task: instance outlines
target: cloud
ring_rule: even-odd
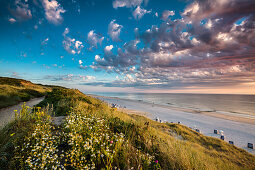
[[[160,19],[166,21],[169,17],[170,16],[176,15],[175,14],[175,12],[173,11],[166,10],[162,12]]]
[[[12,72],[11,75],[11,77],[16,78],[21,78],[19,74],[20,73],[14,72]]]
[[[64,81],[75,82],[73,83],[78,82],[88,82],[96,79],[96,77],[89,75],[78,75],[71,74],[67,74],[63,75],[48,75],[43,78],[51,81]]]
[[[63,19],[61,15],[61,14],[66,12],[60,4],[55,0],[50,0],[52,1],[46,0],[41,0],[42,5],[45,11],[45,16],[46,18],[49,22],[54,24],[57,25],[62,23]]]
[[[49,40],[48,36],[47,38],[42,41],[41,44],[42,46],[47,45],[47,44]]]
[[[155,87],[160,88],[193,87],[224,86],[224,85],[231,86],[253,82],[255,81],[255,53],[254,49],[255,45],[255,1],[251,0],[244,1],[240,0],[222,1],[221,0],[211,1],[197,0],[186,7],[182,13],[182,18],[171,20],[167,19],[175,13],[170,11],[163,12],[161,17],[163,21],[159,26],[153,25],[144,32],[139,32],[137,28],[135,31],[135,40],[127,42],[115,50],[109,47],[104,49],[104,54],[95,57],[95,62],[91,67],[96,70],[105,70],[108,72],[115,72],[125,77],[121,80],[111,82],[113,86],[122,86],[126,83],[129,87]],[[101,85],[109,86],[111,85],[102,83]],[[124,5],[128,7],[133,5]],[[138,43],[140,44],[138,49]]]
[[[144,9],[139,6],[137,6],[137,8],[133,11],[132,15],[133,13],[133,17],[137,20],[140,20],[144,15],[151,12],[152,11],[148,11]]]
[[[85,70],[89,67],[87,66],[80,65],[79,68]]]
[[[79,65],[82,65],[83,61],[82,63],[82,60],[79,60]]]
[[[9,9],[13,16],[17,19],[21,21],[23,20],[27,20],[32,18],[32,14],[30,8],[29,10],[29,6],[27,2],[28,1],[23,2],[20,0],[15,0],[14,6],[15,4],[15,9]],[[10,20],[9,18],[9,20],[10,22],[12,22],[16,19],[11,19],[11,21]]]
[[[94,49],[92,48],[97,48],[98,44],[101,45],[103,40],[104,40],[104,37],[99,35],[100,34],[95,33],[94,30],[92,30],[88,33],[87,38],[87,40],[90,45],[90,50]]]
[[[121,30],[123,27],[123,26],[116,23],[116,20],[113,20],[109,23],[108,28],[108,34],[111,38],[113,41],[120,41],[119,37],[120,35]]]
[[[106,46],[104,49],[105,53],[109,53],[113,48],[113,45],[108,45],[110,46]]]
[[[62,42],[64,49],[69,53],[74,55],[76,54],[80,54],[82,49],[84,48],[84,46],[82,42],[73,38],[68,37],[67,34],[69,34],[69,28],[65,28],[64,32],[63,33],[64,40]]]
[[[11,23],[15,23],[17,21],[13,18],[9,18],[8,21]]]
[[[119,73],[122,72],[130,71],[130,68],[136,65],[138,60],[138,55],[140,54],[140,50],[139,52],[137,45],[139,42],[138,40],[134,40],[124,44],[122,49],[120,48],[118,48],[117,53],[113,53],[112,48],[113,50],[113,45],[106,46],[104,49],[104,57],[102,58],[98,55],[95,56],[95,60],[96,62],[93,66],[92,64],[92,68],[96,70],[99,69],[103,69],[109,72],[113,72],[114,71]]]
[[[139,6],[143,3],[143,0],[114,0],[113,3],[113,8],[118,9],[116,8],[122,7],[131,8],[131,7],[133,8]]]
[[[115,8],[116,9],[121,7],[132,8],[133,11],[132,14],[134,18],[134,19],[139,20],[146,14],[152,12],[142,8],[141,5],[144,4],[146,6],[148,2],[148,0],[114,0],[113,3],[113,8]]]

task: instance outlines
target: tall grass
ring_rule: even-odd
[[[14,105],[18,103],[23,101],[27,101],[33,98],[45,96],[44,95],[51,90],[51,87],[49,87],[41,85],[34,84],[29,81],[18,79],[2,77],[0,77],[0,109],[9,106]]]

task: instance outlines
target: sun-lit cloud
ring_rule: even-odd
[[[63,19],[63,16],[62,18],[61,14],[66,12],[60,4],[55,0],[50,0],[52,1],[46,0],[41,0],[42,5],[45,11],[45,16],[47,20],[51,23],[58,25],[58,24],[62,23]]]
[[[159,18],[165,21],[170,17],[168,16],[172,16],[176,14],[175,13],[174,11],[164,10],[161,15],[161,18]]]
[[[13,18],[9,18],[8,21],[11,23],[15,23],[17,21]]]
[[[114,0],[113,3],[113,8],[117,8],[124,7],[128,8],[140,6],[143,2],[143,0]]]
[[[31,8],[30,10],[29,5],[27,1],[15,0],[14,4],[14,8],[9,8],[10,11],[15,18],[22,21],[23,20],[27,20],[32,18]],[[16,21],[13,17],[11,20],[9,19],[10,22]]]
[[[150,29],[140,33],[137,28],[135,32],[137,39],[133,41],[126,42],[121,48],[119,46],[116,54],[109,50],[105,50],[103,57],[97,57],[93,69],[103,69],[109,72],[109,70],[121,74],[127,74],[124,80],[113,81],[111,85],[106,83],[101,83],[101,85],[112,86],[123,86],[123,82],[134,87],[157,87],[166,88],[196,86],[197,87],[212,86],[228,86],[251,82],[255,81],[254,71],[255,72],[254,46],[255,32],[254,21],[255,3],[252,1],[240,2],[237,0],[223,2],[219,0],[215,2],[203,1],[198,0],[187,6],[182,14],[183,18],[172,20],[167,19],[175,14],[173,11],[163,11],[161,18],[164,22],[159,26],[152,25]],[[244,17],[246,17],[238,26],[235,22]],[[138,48],[136,44],[140,42],[146,45]],[[135,66],[136,70],[129,69]],[[226,6],[231,7],[226,11]]]
[[[69,28],[65,28],[64,32],[63,33],[64,40],[62,42],[64,49],[69,53],[74,55],[75,54],[80,54],[82,49],[84,48],[84,46],[82,42],[78,40],[74,39],[76,38],[71,38],[68,36],[67,35],[69,32]]]
[[[103,40],[104,40],[104,37],[99,35],[100,34],[95,33],[94,29],[93,31],[92,29],[87,35],[87,40],[90,45],[90,50],[94,49],[92,48],[97,48],[98,44],[101,45]]]
[[[149,13],[152,11],[149,11],[140,7],[141,6],[137,6],[137,8],[133,11],[132,15],[133,13],[133,17],[137,20],[140,20],[144,15]]]
[[[48,75],[44,76],[44,80],[45,79],[52,81],[61,81],[76,82],[89,82],[96,79],[96,77],[95,76],[87,75],[79,75],[81,74],[77,75],[73,74],[69,73],[71,74],[59,75]]]
[[[121,30],[123,27],[123,26],[118,24],[117,22],[116,24],[116,20],[113,20],[109,23],[108,28],[108,33],[112,40],[115,41],[120,41],[119,37],[121,32]]]

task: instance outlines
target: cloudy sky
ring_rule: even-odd
[[[60,85],[80,89],[85,92],[160,92],[185,93],[232,93],[255,94],[255,0],[249,0],[175,0],[61,0],[2,0],[0,4],[0,76],[5,76],[26,79],[36,83]]]

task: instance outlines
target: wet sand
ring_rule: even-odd
[[[140,114],[147,117],[151,119],[155,119],[157,117],[163,121],[174,122],[176,123],[180,121],[183,124],[189,127],[196,128],[200,129],[204,135],[220,138],[220,135],[214,134],[213,131],[215,129],[224,131],[225,139],[226,142],[230,141],[234,141],[234,144],[239,147],[244,149],[253,154],[255,154],[255,149],[247,149],[247,142],[255,144],[255,117],[251,115],[238,114],[232,113],[206,112],[202,111],[196,111],[189,109],[177,108],[175,107],[148,103],[143,101],[139,101],[126,99],[122,99],[114,97],[94,96],[94,97],[98,98],[106,102],[111,103],[115,103],[119,105],[119,109],[127,112],[133,114]],[[125,106],[127,108],[122,108]]]
[[[24,102],[22,102],[16,105],[12,106],[11,106],[4,108],[0,109],[0,128],[2,128],[5,124],[9,122],[15,118],[15,115],[14,110],[17,110],[19,112]],[[39,98],[37,98],[31,99],[32,100],[26,102],[26,106],[32,107],[33,106],[37,104],[43,100],[45,98],[43,97]]]

